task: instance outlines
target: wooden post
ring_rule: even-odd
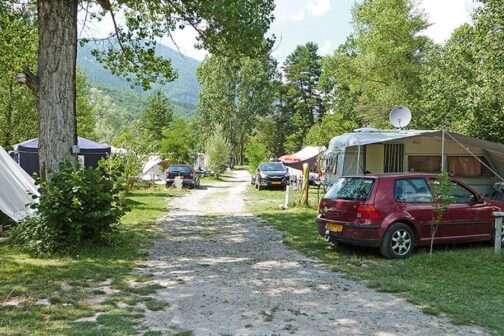
[[[303,206],[309,206],[309,166],[306,162],[303,165],[303,174],[302,197],[302,202],[301,202]]]
[[[495,245],[494,243],[495,248],[495,252],[496,256],[501,254],[502,246],[502,228],[503,222],[504,212],[494,212],[493,215],[495,218]]]

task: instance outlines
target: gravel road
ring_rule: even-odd
[[[161,311],[147,311],[146,322],[151,329],[170,335],[183,331],[192,331],[193,335],[373,335],[377,336],[422,335],[488,335],[485,331],[477,327],[455,326],[446,319],[423,314],[418,308],[393,295],[382,293],[366,288],[363,284],[346,279],[340,274],[331,272],[315,260],[311,260],[283,245],[281,233],[244,211],[243,193],[247,187],[249,176],[245,171],[233,172],[233,179],[224,183],[217,183],[172,201],[170,215],[161,223],[165,236],[156,241],[149,257],[141,271],[154,275],[154,281],[165,287],[157,293],[156,299],[168,302],[169,306]]]

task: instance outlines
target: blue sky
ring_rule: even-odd
[[[322,55],[332,54],[337,47],[341,44],[352,31],[351,16],[352,9],[357,0],[275,0],[276,5],[275,14],[276,19],[269,32],[277,37],[277,41],[273,55],[282,62],[296,47],[310,41],[316,42]],[[471,20],[471,13],[474,5],[472,0],[414,0],[418,11],[424,12],[431,25],[424,33],[439,43],[444,42],[455,28]],[[179,49],[183,54],[200,60],[205,57],[206,51],[193,48],[196,33],[188,28],[173,34]],[[85,35],[102,35],[110,33],[112,29],[110,18],[105,18],[100,24],[88,28]],[[162,42],[173,47],[174,46],[170,39],[166,38]]]
[[[271,28],[271,32],[276,35],[277,39],[276,48],[273,55],[282,61],[286,56],[292,52],[297,45],[311,41],[318,42],[321,54],[327,54],[332,53],[337,46],[344,42],[346,38],[352,31],[351,18],[351,10],[354,5],[354,0],[337,0],[333,1],[327,0],[277,0],[275,13],[276,19]]]
[[[273,55],[281,61],[294,50],[296,46],[311,41],[317,42],[321,55],[332,54],[336,48],[340,45],[353,30],[351,22],[353,5],[359,0],[276,0],[275,21],[271,27],[270,32],[278,38]],[[474,5],[472,0],[414,0],[418,11],[424,12],[431,25],[424,33],[439,43],[444,42],[455,28],[471,20],[471,13]],[[174,34],[178,45],[182,53],[201,60],[206,54],[205,50],[195,50],[192,46],[195,34],[188,30]],[[167,45],[172,43],[166,40]]]

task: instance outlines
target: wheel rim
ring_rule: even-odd
[[[402,229],[395,231],[392,236],[391,247],[393,253],[399,256],[403,256],[409,253],[411,249],[412,245],[412,239],[411,235],[408,231],[404,229]]]

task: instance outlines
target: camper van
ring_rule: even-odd
[[[325,153],[324,166],[325,177],[324,182],[327,186],[333,185],[340,176],[357,176],[371,174],[394,173],[416,173],[439,174],[443,168],[450,176],[455,177],[482,194],[488,196],[495,192],[494,187],[495,183],[502,180],[504,173],[504,145],[458,134],[431,130],[381,130],[369,128],[364,128],[335,137],[330,141],[328,149]]]

